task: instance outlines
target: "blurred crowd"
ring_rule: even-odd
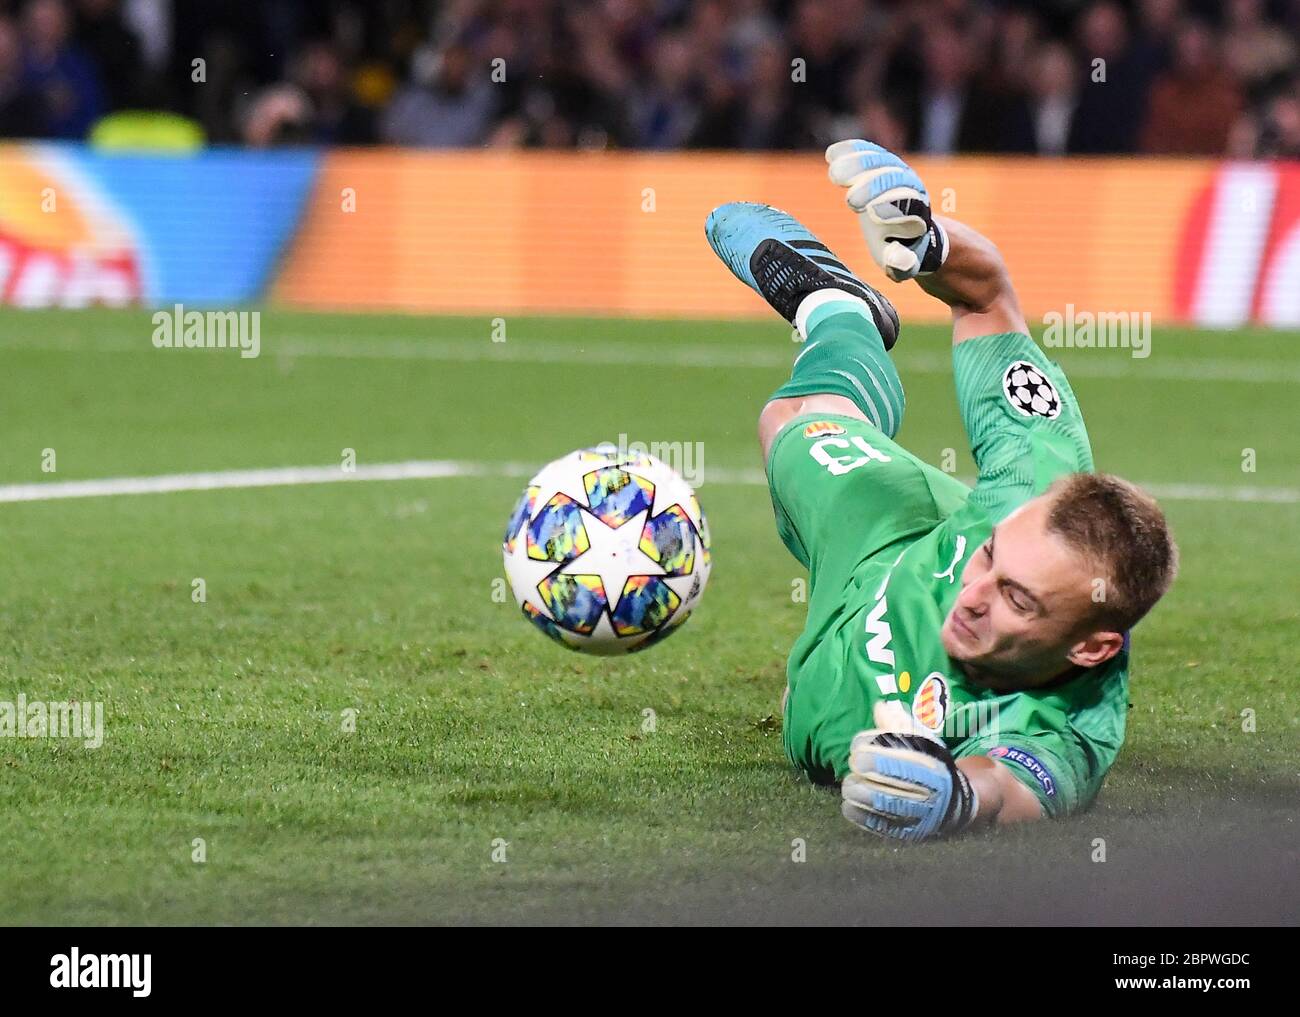
[[[841,137],[866,137],[900,150],[931,153],[1006,152],[1052,155],[1126,153],[1300,157],[1300,0],[1039,0],[494,0],[0,0],[0,137],[85,138],[103,117],[135,110],[168,112],[196,124],[210,143],[260,145],[303,144],[774,150],[816,148]]]

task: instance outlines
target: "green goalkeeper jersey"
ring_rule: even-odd
[[[939,631],[959,592],[962,569],[1001,519],[1063,474],[1093,469],[1084,423],[1065,376],[1026,335],[1009,332],[954,345],[954,375],[961,412],[980,474],[974,490],[926,464],[864,420],[830,415],[803,417],[784,428],[769,452],[768,475],[779,531],[788,548],[811,571],[807,624],[790,655],[783,741],[789,758],[818,782],[834,782],[848,773],[848,749],[854,733],[872,727],[875,704],[892,702],[944,741],[957,757],[985,754],[1001,761],[1038,797],[1048,815],[1060,816],[1092,801],[1123,740],[1127,707],[1128,647],[1099,667],[1071,672],[1046,687],[1007,693],[990,690],[970,680],[943,649]]]

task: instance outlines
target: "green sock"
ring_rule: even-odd
[[[790,380],[773,393],[772,399],[819,394],[836,394],[850,399],[874,425],[891,438],[896,434],[902,422],[905,403],[902,383],[865,303],[852,297],[842,300],[832,299],[821,302],[809,312],[803,325],[806,341],[794,364]]]

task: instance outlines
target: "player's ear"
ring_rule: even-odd
[[[1121,633],[1106,631],[1096,631],[1071,647],[1066,657],[1077,666],[1088,668],[1103,663],[1115,656],[1123,648],[1124,638]]]

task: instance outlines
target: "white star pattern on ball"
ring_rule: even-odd
[[[588,550],[574,559],[562,568],[561,572],[576,575],[600,575],[610,611],[616,607],[628,578],[634,575],[664,575],[664,570],[624,535],[622,529],[629,527],[639,537],[649,513],[644,513],[616,528],[609,526],[585,510],[582,515],[590,545]]]

